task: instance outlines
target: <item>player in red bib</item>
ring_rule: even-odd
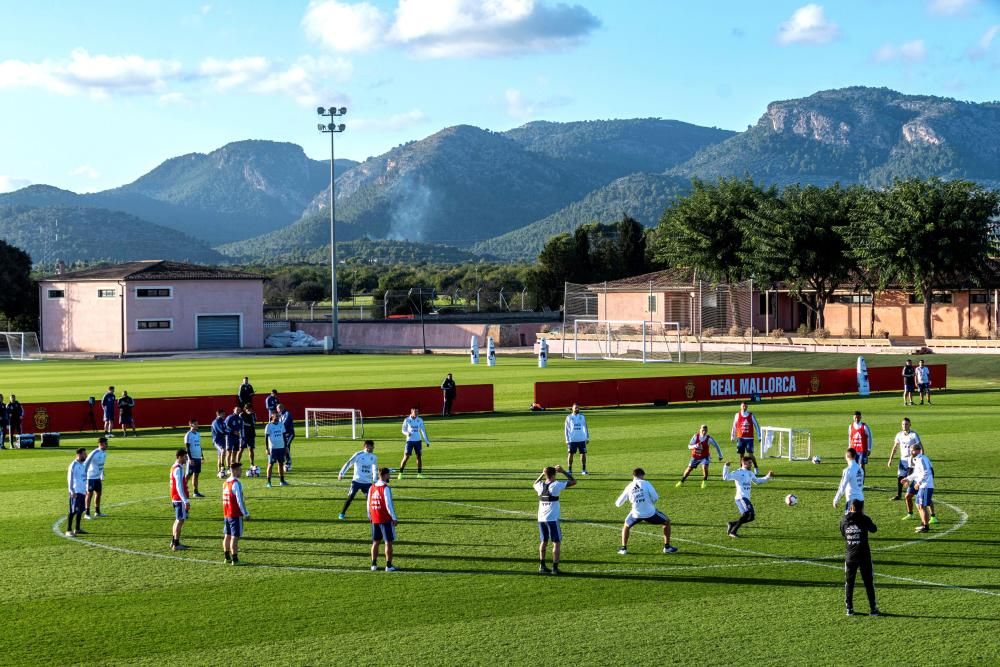
[[[177,449],[176,454],[176,460],[170,470],[170,495],[175,513],[175,519],[172,531],[171,550],[176,551],[189,549],[180,542],[182,528],[188,516],[190,505],[190,495],[188,491],[185,469],[188,458],[187,449]]]
[[[230,476],[224,481],[222,489],[222,497],[224,520],[224,534],[223,545],[226,562],[235,566],[239,564],[238,555],[238,544],[243,531],[243,521],[251,518],[244,501],[242,485],[240,479],[242,468],[240,461],[231,464]]]
[[[720,447],[714,438],[708,434],[708,425],[702,424],[698,432],[694,434],[689,442],[688,447],[691,451],[691,459],[680,480],[675,486],[680,487],[695,468],[701,465],[703,472],[703,480],[700,487],[705,489],[709,476],[710,450],[713,446],[718,456],[718,460],[722,461],[723,455]]]
[[[862,413],[859,411],[855,411],[852,423],[849,427],[849,448],[853,450],[857,453],[857,461],[863,470],[864,470],[872,448],[872,433],[870,428],[866,423],[862,421]]]
[[[371,571],[378,571],[377,561],[379,542],[385,542],[384,550],[386,561],[385,572],[392,572],[397,571],[392,562],[393,550],[393,543],[395,539],[395,527],[398,522],[392,499],[391,490],[389,486],[390,474],[389,468],[382,467],[379,471],[379,479],[369,489],[367,498],[368,512],[372,526]]]
[[[736,413],[731,431],[731,442],[735,441],[737,445],[737,452],[740,458],[746,456],[750,458],[753,466],[754,474],[759,474],[757,461],[754,455],[754,439],[760,437],[760,426],[755,416],[748,409],[748,404],[744,401],[740,406],[740,411]]]

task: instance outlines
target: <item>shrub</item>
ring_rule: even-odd
[[[889,332],[885,329],[878,329],[876,332],[876,336],[879,338],[883,338],[888,339],[889,337]]]
[[[848,327],[843,330],[842,335],[843,338],[858,338],[859,334],[858,330],[852,327]]]
[[[811,332],[808,326],[803,323],[796,329],[796,335],[800,337],[809,337]]]
[[[755,327],[747,327],[743,333],[744,337],[750,338],[754,337],[758,337],[760,333]]]
[[[784,337],[785,333],[782,328],[775,328],[770,330],[769,334],[770,338],[779,339]]]
[[[981,332],[974,327],[966,327],[962,333],[962,337],[966,339],[977,339],[981,337]]]
[[[737,325],[734,325],[729,328],[728,335],[732,337],[740,337],[743,332],[741,327]]]
[[[822,340],[828,339],[830,337],[830,333],[828,329],[821,327],[816,329],[813,333],[814,338]]]
[[[711,338],[716,335],[717,331],[714,327],[707,327],[702,330],[702,338]]]

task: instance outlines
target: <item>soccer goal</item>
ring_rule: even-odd
[[[811,431],[807,429],[776,427],[767,426],[761,428],[761,457],[769,457],[786,458],[790,461],[808,460],[812,459],[811,446]]]
[[[574,360],[598,359],[649,362],[681,362],[681,348],[680,325],[675,322],[634,321],[618,320],[576,319],[574,323],[573,340]]]
[[[29,361],[41,359],[41,352],[37,334],[33,332],[0,332],[0,358],[7,357],[16,361]]]
[[[360,410],[347,408],[307,408],[305,412],[305,429],[306,438],[324,438],[359,439],[364,436],[363,416]]]

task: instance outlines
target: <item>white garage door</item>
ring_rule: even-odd
[[[197,349],[226,349],[241,348],[240,315],[202,315],[197,317]]]

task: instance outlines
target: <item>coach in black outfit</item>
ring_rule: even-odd
[[[4,442],[7,433],[8,417],[7,407],[4,401],[4,397],[0,393],[0,449],[5,449]]]
[[[20,435],[22,431],[22,423],[24,412],[22,405],[17,401],[16,396],[12,394],[6,408],[9,432],[10,436],[9,440],[12,447],[15,441],[15,436]]]
[[[243,381],[238,390],[237,401],[238,406],[242,408],[244,406],[251,403],[255,394],[255,391],[253,387],[250,383],[248,377],[244,377]]]
[[[860,502],[856,500],[851,502],[849,510],[841,521],[840,530],[846,541],[845,570],[845,592],[846,612],[848,616],[854,616],[853,595],[856,576],[859,570],[866,590],[872,616],[879,616],[880,612],[877,607],[873,577],[873,567],[868,535],[877,531],[877,527],[871,519],[863,513]]]
[[[451,373],[448,373],[441,385],[441,389],[443,390],[443,401],[442,416],[450,416],[452,413],[452,406],[457,393],[457,388]]]

